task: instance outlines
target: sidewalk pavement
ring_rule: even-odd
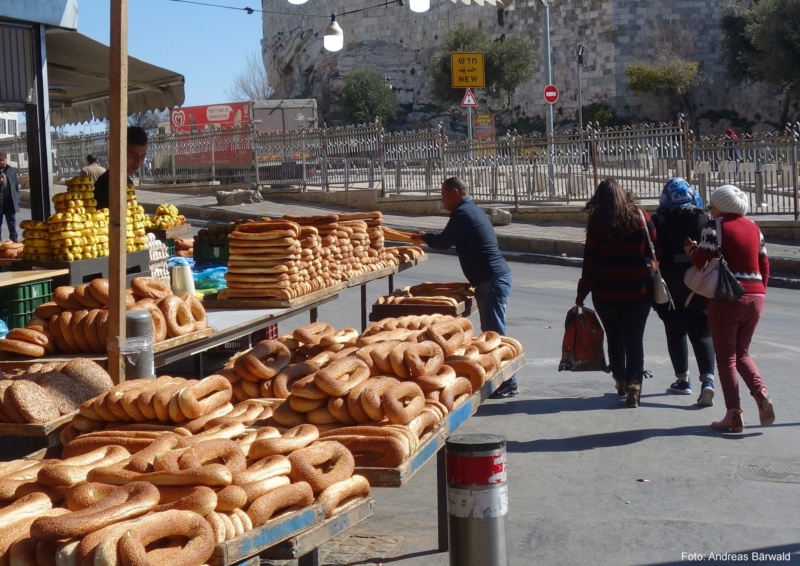
[[[514,222],[507,226],[495,227],[500,247],[507,259],[514,261],[572,266],[577,267],[581,265],[585,235],[585,227],[582,223],[566,222]],[[154,191],[139,187],[136,192],[138,201],[150,215],[160,203],[173,203],[192,224],[198,226],[244,219],[256,219],[263,216],[278,217],[285,215],[317,215],[340,211],[354,211],[328,205],[322,206],[284,200],[266,200],[260,203],[224,206],[218,204],[214,194],[184,194],[170,193],[165,190]],[[767,248],[773,273],[770,279],[770,286],[796,289],[800,289],[800,242],[767,240]],[[426,230],[440,230],[446,225],[446,212],[441,215],[415,215],[392,212],[383,214],[383,222],[395,228],[409,231]]]

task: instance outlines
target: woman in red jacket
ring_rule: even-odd
[[[757,225],[745,217],[749,208],[748,195],[733,185],[725,185],[714,190],[710,197],[712,219],[703,230],[699,245],[693,242],[685,248],[694,266],[701,268],[720,251],[730,269],[747,293],[738,301],[732,302],[709,299],[707,313],[715,351],[719,381],[722,388],[727,410],[725,419],[711,424],[712,429],[739,432],[745,430],[739,393],[737,371],[741,375],[758,406],[761,426],[770,426],[775,420],[774,408],[757,367],[749,354],[749,346],[762,315],[769,275],[769,265],[763,237]]]
[[[578,284],[576,304],[582,306],[588,294],[592,293],[593,304],[605,330],[608,346],[609,362],[619,396],[625,396],[628,407],[638,407],[644,372],[643,340],[646,323],[652,304],[652,277],[648,267],[649,246],[644,229],[649,231],[651,239],[655,242],[656,232],[648,214],[640,210],[615,179],[606,179],[598,185],[595,193],[586,206],[589,216],[581,277]],[[642,224],[643,213],[646,225]]]

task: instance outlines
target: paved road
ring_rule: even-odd
[[[666,352],[661,321],[652,313],[645,335],[646,365],[655,376],[645,384],[640,409],[629,409],[616,399],[611,378],[602,372],[557,373],[565,314],[573,302],[579,270],[567,267],[513,263],[514,287],[509,305],[508,333],[522,341],[529,364],[519,374],[521,395],[511,400],[489,400],[457,433],[492,433],[507,436],[510,500],[508,535],[512,565],[627,565],[684,563],[683,553],[748,553],[749,563],[784,564],[779,560],[753,561],[751,552],[790,553],[791,563],[800,564],[800,408],[792,400],[800,396],[800,383],[793,368],[800,364],[800,345],[795,337],[799,310],[792,290],[774,289],[769,292],[765,315],[751,348],[776,404],[777,422],[767,430],[758,426],[754,401],[742,394],[747,427],[743,435],[714,433],[707,425],[725,414],[720,395],[716,406],[702,409],[694,406],[695,396],[674,396],[665,391],[674,379]],[[448,554],[436,552],[435,464],[431,461],[403,489],[374,489],[377,505],[373,516],[323,547],[321,564],[389,564],[401,566],[442,566],[448,564]],[[457,259],[435,254],[428,262],[395,277],[398,287],[428,280],[461,280]],[[357,325],[359,293],[353,288],[320,309],[320,319],[340,327]],[[368,285],[369,303],[386,290],[383,281]],[[280,324],[287,331],[308,321],[302,316]]]

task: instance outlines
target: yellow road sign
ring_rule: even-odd
[[[463,53],[453,52],[451,55],[451,84],[452,88],[485,88],[484,57],[484,53]]]

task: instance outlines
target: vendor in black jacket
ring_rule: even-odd
[[[126,170],[128,178],[126,183],[132,186],[132,180],[130,177],[140,169],[146,157],[148,139],[146,131],[142,128],[138,126],[129,126],[127,129],[127,155]],[[107,171],[99,176],[95,182],[94,189],[94,196],[97,201],[96,208],[109,208],[109,171]]]
[[[0,228],[4,217],[7,224],[9,232],[9,238],[14,242],[18,242],[18,234],[16,228],[16,214],[19,210],[20,187],[17,170],[8,164],[6,152],[0,150]]]
[[[467,185],[459,177],[450,177],[442,183],[441,192],[443,205],[450,213],[449,221],[442,232],[419,232],[414,235],[416,243],[424,243],[435,249],[446,249],[455,246],[462,270],[468,281],[475,289],[475,296],[478,306],[482,331],[493,331],[505,335],[505,312],[512,285],[512,275],[508,265],[500,253],[495,232],[485,212],[478,207],[469,195]],[[496,398],[512,397],[518,394],[516,378],[512,377],[501,385],[491,397]]]

